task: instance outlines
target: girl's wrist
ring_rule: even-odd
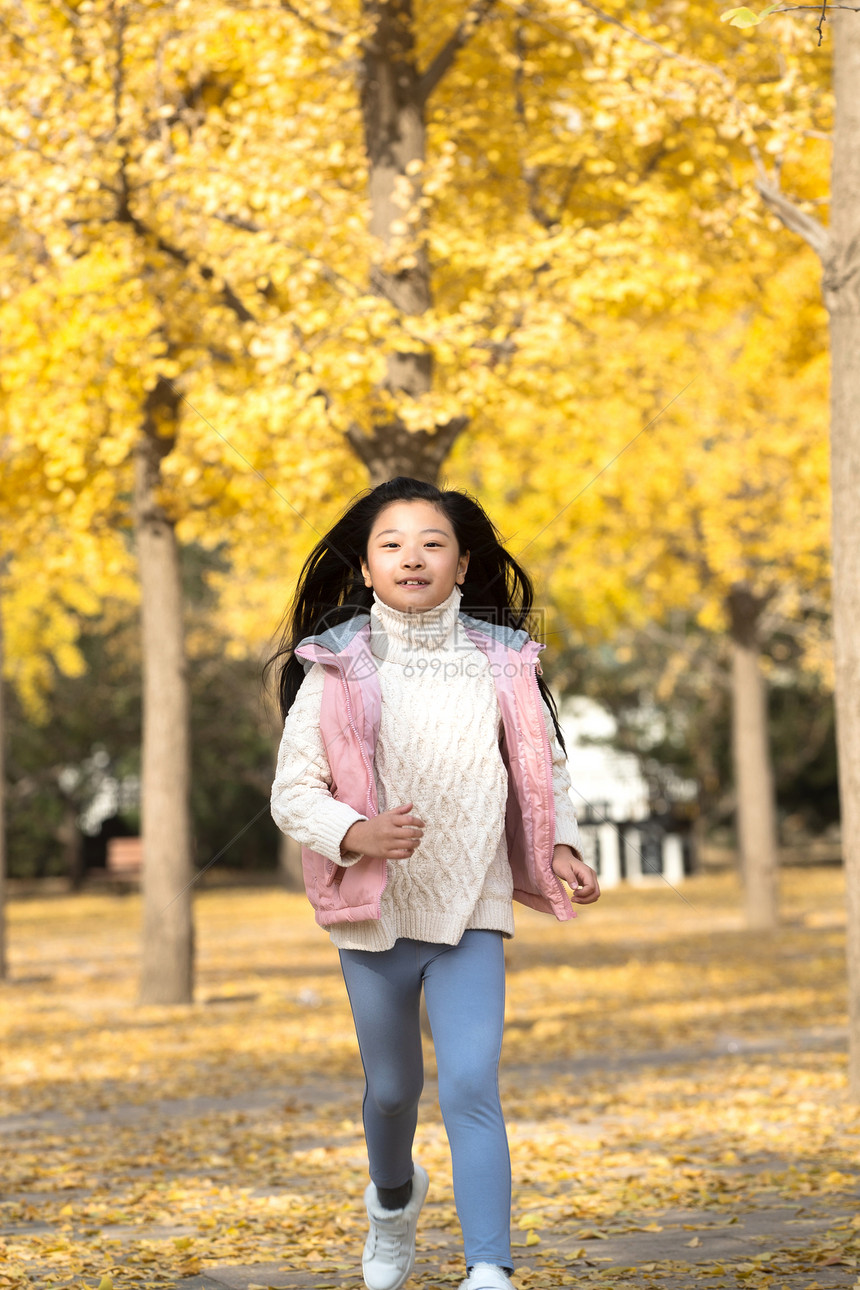
[[[348,854],[362,854],[361,839],[361,826],[367,822],[364,820],[360,820],[355,822],[348,828],[341,841],[340,849],[342,857]]]
[[[558,843],[554,845],[553,854],[553,859],[557,858],[560,854],[565,857],[569,856],[572,858],[582,861],[583,858],[579,851],[570,844]]]

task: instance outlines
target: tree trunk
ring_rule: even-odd
[[[828,16],[834,38],[834,142],[832,163],[829,228],[780,191],[778,178],[759,173],[758,192],[787,227],[802,236],[821,258],[823,295],[830,319],[831,355],[831,458],[834,634],[836,689],[836,716],[842,827],[842,849],[846,880],[848,985],[849,989],[849,1096],[860,1103],[860,638],[856,629],[860,616],[860,95],[860,14],[834,11]]]
[[[81,886],[83,851],[83,842],[78,822],[79,812],[78,803],[61,792],[62,808],[62,816],[60,824],[56,830],[55,837],[61,848],[63,869],[69,880],[70,890],[76,890]]]
[[[184,641],[183,601],[175,527],[158,500],[161,462],[174,445],[179,398],[169,382],[161,380],[147,398],[141,434],[136,448],[134,514],[142,599],[143,683],[142,812],[144,913],[140,1001],[149,1004],[190,1003],[193,995],[193,933],[191,896],[190,743],[189,696]]]
[[[762,602],[741,586],[733,589],[728,600],[733,657],[732,678],[732,745],[737,808],[737,826],[747,925],[754,930],[773,929],[777,924],[777,834],[773,779],[768,734],[767,689],[760,665],[760,650],[757,628]]]
[[[399,475],[403,475],[433,483],[437,483],[442,466],[456,439],[469,422],[466,416],[456,418],[434,432],[408,430],[400,422],[391,420],[375,422],[370,433],[353,425],[347,432],[347,438],[353,450],[367,468],[373,486]]]
[[[284,887],[287,891],[298,892],[304,891],[304,885],[301,856],[301,845],[286,834],[280,833],[278,859],[280,876]]]
[[[363,0],[363,12],[375,26],[363,47],[362,111],[369,177],[370,231],[379,241],[380,257],[371,274],[371,290],[389,300],[403,315],[420,316],[431,306],[432,298],[421,201],[426,135],[425,112],[426,100],[489,5],[472,8],[455,34],[422,75],[416,64],[412,0]],[[428,429],[410,432],[390,405],[390,396],[420,399],[432,390],[433,360],[430,351],[403,349],[388,354],[386,379],[371,426],[351,426],[347,440],[369,471],[373,485],[402,473],[434,482],[456,438],[469,422],[463,415]]]
[[[847,959],[849,983],[850,1095],[860,1102],[860,630],[860,370],[860,94],[860,15],[846,12],[834,15],[835,47],[835,121],[831,192],[830,253],[824,264],[823,289],[830,317],[831,345],[831,447],[834,629],[836,682],[836,712],[843,851],[846,879],[847,923]]]
[[[5,701],[3,672],[4,662],[4,650],[2,608],[2,601],[0,601],[0,981],[8,978],[6,922],[6,867],[5,792]]]

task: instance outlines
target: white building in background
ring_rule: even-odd
[[[573,698],[560,705],[560,723],[566,742],[573,800],[582,832],[586,859],[597,871],[604,887],[616,886],[623,878],[633,882],[663,880],[673,885],[682,880],[689,869],[689,856],[682,831],[651,812],[648,785],[636,756],[610,747],[607,742],[617,731],[613,716],[589,698]],[[672,784],[672,800],[688,802],[696,798],[696,782],[679,779]]]
[[[97,835],[105,821],[123,812],[140,808],[141,789],[140,776],[128,775],[118,778],[113,772],[110,756],[106,750],[98,748],[78,766],[67,766],[61,773],[61,784],[69,794],[79,789],[84,804],[78,819],[79,828],[84,835],[92,837]]]

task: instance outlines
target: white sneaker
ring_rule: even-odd
[[[480,1263],[473,1266],[467,1279],[462,1284],[459,1290],[515,1290],[513,1284],[503,1269],[498,1266],[485,1263]]]
[[[399,1290],[409,1278],[415,1263],[415,1236],[419,1214],[428,1191],[429,1179],[425,1170],[418,1164],[414,1166],[412,1195],[406,1206],[396,1210],[386,1210],[379,1204],[375,1185],[371,1182],[366,1189],[364,1198],[370,1224],[362,1260],[363,1277],[368,1290]]]

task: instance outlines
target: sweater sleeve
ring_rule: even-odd
[[[543,701],[542,710],[552,753],[552,774],[555,811],[555,845],[567,844],[582,857],[582,840],[573,803],[570,794],[571,783],[566,756],[558,742],[551,714],[547,705]]]
[[[352,824],[367,817],[331,795],[332,776],[320,729],[320,714],[324,681],[324,668],[315,663],[304,680],[286,719],[278,755],[277,768],[271,796],[271,814],[282,831],[335,863],[347,867],[361,858],[356,852],[341,856],[341,840]]]

